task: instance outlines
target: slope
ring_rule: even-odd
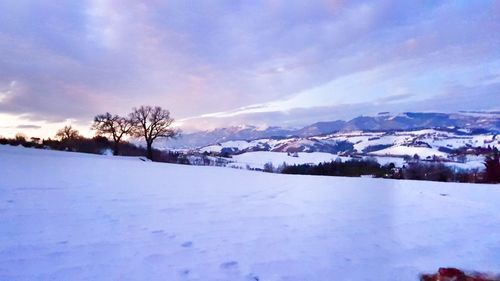
[[[0,146],[0,280],[374,280],[415,280],[421,271],[433,271],[440,266],[455,266],[467,269],[500,272],[500,243],[498,235],[500,222],[500,189],[496,186],[331,177],[289,176],[228,169],[161,164],[117,157],[99,157],[73,153],[57,152]]]

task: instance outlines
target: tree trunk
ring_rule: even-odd
[[[152,147],[152,143],[147,142],[147,158],[151,160],[152,162],[153,160],[153,154]]]
[[[119,142],[115,142],[114,145],[113,151],[113,155],[119,155]]]

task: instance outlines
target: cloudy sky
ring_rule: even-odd
[[[273,0],[261,1],[113,1],[5,0],[0,2],[0,134],[7,135],[20,131],[33,135],[53,135],[58,125],[71,123],[85,131],[94,115],[108,111],[120,114],[127,114],[132,107],[144,104],[159,105],[170,110],[172,114],[186,130],[240,124],[298,126],[317,121],[351,118],[361,114],[369,115],[377,112],[487,110],[500,109],[500,1],[423,1],[361,1],[324,0],[314,1]]]

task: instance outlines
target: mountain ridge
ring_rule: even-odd
[[[184,135],[177,139],[160,142],[158,148],[196,148],[228,141],[245,140],[254,140],[266,138],[273,138],[308,137],[324,135],[339,132],[362,131],[391,131],[425,129],[445,128],[466,129],[470,130],[479,129],[495,133],[500,132],[500,112],[495,111],[493,112],[464,112],[450,113],[428,112],[405,112],[397,114],[391,114],[388,112],[382,112],[374,116],[359,116],[347,121],[343,120],[325,121],[318,122],[296,129],[288,129],[275,126],[271,126],[264,129],[252,125],[236,126],[224,128],[217,128],[213,130],[190,133]]]

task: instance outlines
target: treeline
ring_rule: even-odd
[[[112,154],[116,144],[105,137],[101,136],[96,136],[92,138],[87,138],[80,135],[77,135],[71,138],[62,140],[47,138],[49,139],[29,138],[19,133],[15,138],[0,138],[0,145],[6,145],[21,146],[29,148],[48,149],[53,150],[77,152],[95,154]],[[185,164],[189,164],[189,162],[183,154],[177,152],[152,149],[152,154],[155,161],[159,162]],[[142,157],[147,155],[147,149],[136,145],[126,141],[121,141],[118,145],[120,156],[129,156]]]
[[[108,136],[113,142],[113,150],[115,155],[119,155],[120,144],[124,136],[129,136],[143,139],[146,145],[146,155],[151,160],[157,160],[154,156],[153,142],[160,138],[173,138],[179,135],[180,131],[172,127],[174,119],[170,117],[170,112],[158,106],[141,106],[138,108],[133,108],[131,113],[126,116],[121,116],[107,112],[106,113],[95,116],[92,128],[98,136]]]
[[[394,165],[390,165],[382,166],[377,162],[373,160],[350,160],[343,162],[340,160],[335,161],[316,164],[302,164],[289,166],[285,165],[281,168],[281,172],[285,174],[319,175],[334,176],[339,176],[358,177],[364,175],[372,175],[378,177],[388,177],[394,173]]]
[[[27,147],[69,151],[98,154],[105,154],[109,151],[112,151],[113,155],[132,156],[145,156],[151,160],[171,163],[190,164],[185,155],[177,152],[165,151],[158,150],[153,148],[153,142],[159,138],[171,138],[180,135],[180,130],[171,127],[175,119],[170,117],[170,112],[158,106],[141,106],[137,108],[133,108],[131,113],[126,116],[121,116],[109,113],[100,114],[95,116],[91,129],[95,131],[96,135],[92,138],[88,138],[81,136],[79,132],[70,125],[64,127],[57,131],[54,139],[27,138],[24,134],[18,134],[12,139],[4,138],[0,138],[0,144],[20,145]],[[142,138],[146,144],[145,148],[133,144],[124,140],[124,136],[130,136],[137,139]]]
[[[484,163],[485,167],[484,171],[480,172],[473,170],[457,170],[445,165],[442,163],[417,162],[405,164],[402,168],[397,168],[393,163],[386,165],[381,165],[374,160],[368,159],[354,159],[343,162],[339,160],[317,164],[284,165],[279,167],[278,171],[285,174],[317,175],[330,176],[337,176],[358,177],[367,175],[380,178],[419,180],[450,182],[479,183],[500,183],[500,163],[498,151],[487,157]],[[263,170],[268,171],[273,170],[268,166]]]

